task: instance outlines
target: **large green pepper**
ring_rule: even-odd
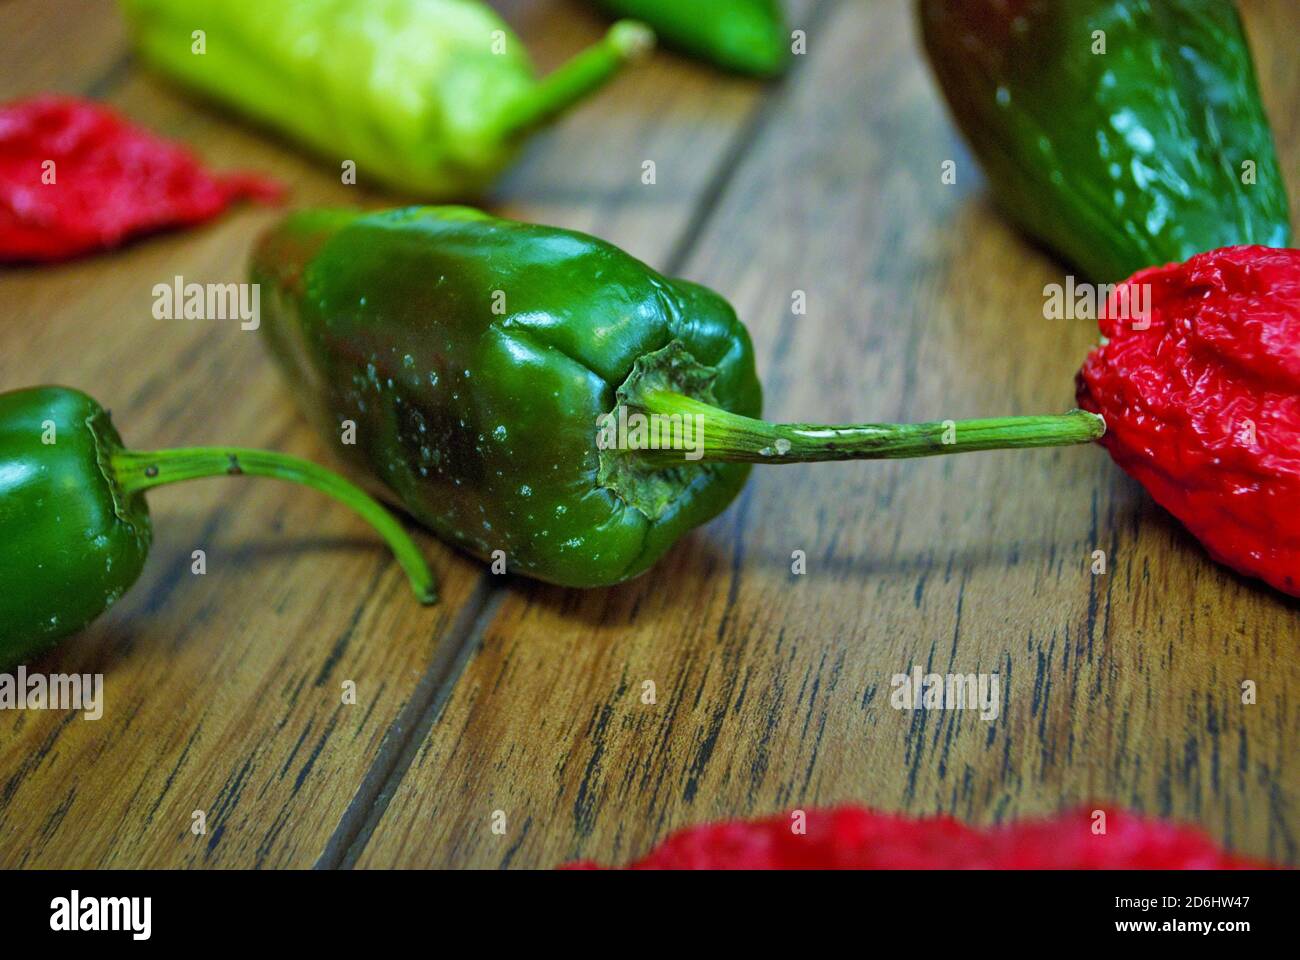
[[[979,159],[1001,206],[1027,231],[1099,281],[1119,280],[1146,266],[1184,260],[1195,253],[1236,244],[1289,245],[1289,210],[1246,39],[1234,4],[1224,0],[918,0],[925,47],[955,119]]]
[[[423,603],[435,600],[433,577],[413,542],[393,517],[365,493],[335,474],[313,464],[276,453],[236,448],[191,448],[151,452],[127,451],[103,407],[84,393],[63,387],[40,387],[0,393],[0,587],[0,670],[23,661],[94,620],[124,595],[141,573],[151,542],[151,524],[143,492],[156,486],[209,476],[246,474],[272,477],[311,486],[354,508],[390,545]]]
[[[306,412],[344,457],[382,482],[413,516],[440,535],[504,569],[573,587],[613,584],[645,571],[684,533],[714,516],[737,495],[749,464],[919,456],[998,447],[1051,445],[1092,440],[1105,426],[1091,414],[906,425],[778,426],[758,419],[762,402],[750,339],[731,307],[718,295],[693,283],[665,277],[611,245],[577,232],[501,220],[464,208],[414,208],[389,212],[305,211],[291,216],[262,239],[250,270],[264,292],[262,329]]]
[[[617,23],[604,39],[538,83],[524,45],[491,9],[474,0],[183,0],[120,0],[140,52],[148,62],[190,87],[300,141],[334,162],[355,162],[358,179],[375,178],[406,194],[431,198],[463,197],[481,191],[511,160],[527,135],[608,80],[626,61],[649,46],[654,38],[642,24]]]
[[[600,5],[616,15],[634,18],[649,24],[666,44],[735,71],[770,77],[783,72],[789,60],[791,41],[779,0],[596,0]]]

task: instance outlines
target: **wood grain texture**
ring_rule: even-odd
[[[108,701],[103,721],[51,713],[0,714],[0,866],[547,866],[579,856],[614,862],[639,855],[671,829],[701,820],[852,801],[919,813],[946,809],[981,824],[1094,799],[1196,822],[1238,850],[1297,864],[1300,722],[1295,644],[1300,606],[1219,569],[1099,449],[982,454],[930,462],[794,466],[758,470],[738,503],[636,583],[584,593],[497,578],[419,533],[443,583],[443,606],[417,608],[395,566],[362,524],[323,499],[269,482],[214,481],[154,494],[155,548],[141,583],[110,616],[39,664],[46,671],[103,671]],[[1041,320],[1042,285],[1062,280],[1062,267],[1028,246],[989,209],[978,172],[950,125],[919,57],[904,0],[825,0],[791,5],[810,47],[786,83],[764,88],[664,53],[532,143],[488,199],[494,212],[591,231],[728,296],[753,331],[772,416],[790,420],[915,419],[1063,409],[1071,403],[1073,369],[1096,335],[1090,323]],[[254,334],[150,316],[152,285],[178,274],[200,281],[240,280],[250,242],[278,213],[243,207],[210,226],[57,268],[0,272],[0,390],[49,380],[83,386],[111,406],[127,440],[146,445],[234,441],[324,459],[327,452],[299,420]],[[213,166],[264,169],[294,184],[292,203],[390,205],[402,199],[343,187],[319,164],[180,95],[130,62],[112,4],[101,0],[6,0],[0,44],[0,97],[49,88],[100,95],[155,129],[188,142]],[[1243,3],[1292,198],[1300,195],[1294,6],[1284,0]],[[1004,696],[1000,718],[889,708],[890,678],[915,664],[941,672],[998,671]],[[498,5],[546,70],[596,36],[605,22],[579,0],[507,0]],[[208,551],[207,576],[188,573],[194,548]],[[1259,704],[1240,705],[1241,680],[1258,683]],[[940,185],[939,164],[957,160],[958,184]],[[340,704],[342,680],[357,681],[360,703]],[[208,834],[189,834],[193,810],[207,812]],[[791,315],[792,291],[807,292],[808,315]],[[1108,574],[1089,572],[1093,550],[1107,551]],[[807,574],[791,574],[791,551],[806,551]],[[656,162],[656,185],[640,183],[643,161]],[[505,835],[490,831],[494,811],[506,813]],[[656,703],[642,703],[644,681],[655,681]]]
[[[105,673],[105,716],[94,722],[53,712],[0,714],[0,867],[309,866],[336,858],[381,792],[390,768],[442,684],[486,595],[481,567],[418,534],[442,581],[443,604],[430,610],[416,606],[399,571],[367,527],[324,498],[272,482],[219,480],[151,494],[156,540],[144,577],[111,614],[32,669]],[[0,277],[0,390],[52,381],[80,386],[110,407],[126,440],[147,447],[212,442],[268,447],[323,460],[327,452],[301,421],[255,335],[230,324],[154,320],[151,287],[179,275],[196,282],[241,281],[250,244],[279,211],[243,207],[205,228],[147,239],[121,252],[61,266],[5,271]],[[663,58],[622,79],[536,140],[497,192],[498,209],[600,232],[656,261],[671,256],[736,135],[757,108],[762,90]],[[292,203],[390,206],[401,199],[342,186],[329,169],[181,94],[130,62],[112,2],[10,0],[4,8],[30,31],[0,34],[1,96],[10,97],[50,88],[99,95],[152,129],[187,142],[215,169],[245,167],[268,172],[293,185]],[[538,2],[505,9],[545,68],[598,37],[605,22],[567,3]],[[635,194],[642,158],[654,158],[674,189]],[[207,575],[190,575],[191,550],[207,551]],[[680,128],[662,121],[680,108],[696,118]],[[207,834],[189,832],[194,810],[206,812]],[[342,704],[342,681],[357,683],[358,703]]]
[[[1300,802],[1297,603],[1225,572],[1097,448],[990,453],[933,461],[758,468],[740,500],[638,582],[585,593],[512,582],[358,859],[361,866],[547,866],[578,857],[613,863],[641,855],[670,830],[700,821],[851,802],[916,813],[947,811],[980,824],[1097,801],[1197,823],[1231,848],[1295,865]],[[679,269],[725,294],[752,329],[767,392],[767,416],[798,421],[921,419],[1064,410],[1073,404],[1073,373],[1097,334],[1092,322],[1042,320],[1043,285],[1064,279],[1061,266],[1026,244],[989,209],[978,170],[953,131],[919,55],[906,3],[827,3],[809,36],[809,54],[773,105]],[[1245,5],[1293,197],[1298,194],[1294,9],[1284,2]],[[992,723],[966,711],[899,711],[890,706],[891,678],[916,666],[942,673],[998,672],[1002,714]],[[941,185],[940,164],[957,160],[958,184]],[[807,292],[808,315],[791,315],[794,290]],[[1241,704],[1242,681],[1258,684],[1258,704]],[[807,574],[790,572],[794,550],[806,551]],[[1104,576],[1089,569],[1096,549],[1109,560]],[[505,814],[505,833],[492,832],[495,812]]]

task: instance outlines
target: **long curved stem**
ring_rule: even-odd
[[[332,471],[311,462],[275,452],[231,447],[205,447],[147,451],[118,450],[108,457],[116,481],[124,493],[129,495],[164,485],[207,477],[246,475],[268,477],[300,484],[320,491],[351,508],[372,526],[390,547],[422,604],[437,603],[436,581],[422,554],[405,530],[389,511],[358,487]]]
[[[840,425],[777,424],[742,416],[681,394],[664,391],[646,391],[637,397],[635,407],[649,416],[642,438],[671,439],[654,449],[638,448],[639,454],[656,463],[715,462],[788,463],[874,459],[896,459],[952,454],[980,450],[1040,447],[1083,443],[1100,438],[1106,432],[1103,417],[1079,409],[1058,415],[1007,417],[907,424],[862,424]]]

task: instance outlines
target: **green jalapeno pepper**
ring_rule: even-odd
[[[759,420],[761,396],[750,339],[732,309],[720,296],[694,283],[665,277],[606,242],[566,230],[495,219],[467,208],[414,208],[387,212],[305,211],[291,216],[261,240],[250,271],[263,290],[263,332],[305,411],[348,461],[380,480],[417,520],[475,555],[556,584],[586,587],[617,583],[645,571],[683,534],[722,511],[743,487],[749,464],[924,456],[990,448],[1052,445],[1093,440],[1105,429],[1100,417],[1078,411],[1057,416],[903,425],[778,425]]]
[[[288,480],[318,489],[356,510],[390,545],[422,602],[435,602],[434,578],[412,540],[384,508],[350,482],[314,464],[277,453],[222,447],[143,452],[126,450],[106,411],[85,393],[62,387],[35,387],[0,394],[0,584],[0,669],[26,660],[58,640],[83,628],[119,600],[140,575],[151,543],[151,525],[143,491],[161,485],[209,476],[246,474]]]
[[[373,177],[406,194],[431,198],[464,197],[478,192],[509,163],[527,135],[606,82],[630,59],[653,43],[653,35],[641,23],[616,23],[606,38],[539,82],[522,42],[491,9],[474,0],[170,0],[120,0],[143,59],[184,84],[283,133],[337,162],[354,161],[359,178]]]
[[[995,4],[984,0],[918,0],[925,48],[953,115],[985,171],[996,200],[1021,227],[1099,281],[1119,281],[1141,268],[1183,260],[1199,252],[1237,244],[1290,245],[1288,203],[1241,21],[1232,0],[1027,0]]]
[[[666,44],[734,71],[762,76],[772,76],[783,72],[789,60],[791,36],[788,32],[779,0],[597,0],[601,6],[618,16],[630,17],[648,24]]]

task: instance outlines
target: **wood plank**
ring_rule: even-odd
[[[492,190],[488,206],[500,215],[595,233],[653,264],[676,257],[676,244],[718,176],[729,176],[727,148],[758,106],[768,88],[743,77],[732,76],[661,50],[651,59],[619,77],[611,94],[585,103],[561,125],[534,142]],[[607,29],[610,21],[587,3],[568,0],[512,0],[494,5],[527,41],[540,70],[548,71]],[[655,163],[655,183],[642,183],[642,164]]]
[[[118,15],[115,0],[5,0],[3,5],[4,33],[0,35],[4,69],[0,74],[0,100],[47,92],[83,95],[120,78],[125,70],[127,57],[125,24]]]
[[[979,824],[1101,801],[1197,823],[1235,850],[1300,863],[1294,827],[1300,802],[1297,603],[1224,572],[1095,447],[1064,450],[988,453],[932,461],[758,468],[739,501],[640,580],[609,590],[578,592],[515,582],[359,859],[361,866],[547,866],[578,857],[617,862],[640,855],[671,830],[695,822],[851,802],[916,813],[947,811]],[[1072,405],[1073,372],[1097,334],[1091,323],[1042,320],[1043,285],[1061,281],[1063,268],[1026,244],[989,209],[978,171],[950,125],[919,54],[907,3],[839,3],[809,37],[810,53],[693,248],[681,272],[726,294],[753,331],[772,417],[791,420],[925,419],[1062,410]],[[942,673],[998,672],[1003,693],[1000,717],[891,709],[891,679],[916,665]],[[1295,12],[1286,2],[1247,5],[1271,107],[1294,118],[1299,88],[1288,64]],[[1282,123],[1278,145],[1287,158],[1300,155],[1294,123]],[[791,316],[791,291],[807,291],[809,315]],[[958,184],[940,185],[940,163],[957,160]],[[1241,705],[1242,680],[1258,682],[1259,704]],[[1090,573],[1093,550],[1106,550],[1109,573]],[[807,575],[791,574],[792,551],[806,551]],[[642,702],[645,681],[656,683],[656,703]],[[507,818],[504,835],[491,831],[497,810]]]
[[[151,495],[157,537],[142,582],[106,617],[39,664],[47,672],[104,672],[108,708],[99,722],[47,712],[0,715],[0,867],[310,866],[321,858],[350,806],[365,808],[382,782],[384,760],[400,748],[483,598],[481,567],[418,533],[442,581],[443,604],[429,611],[416,606],[394,564],[363,525],[324,499],[282,485],[221,480]],[[0,390],[50,381],[82,386],[110,407],[127,441],[150,446],[218,442],[270,447],[327,461],[327,451],[299,419],[256,337],[228,324],[154,321],[151,287],[178,274],[201,283],[241,280],[250,243],[279,211],[243,207],[204,229],[150,238],[116,254],[55,267],[7,271],[0,283]],[[512,212],[603,232],[657,259],[667,256],[738,129],[758,105],[760,88],[725,83],[717,97],[712,77],[662,57],[540,136],[500,191],[501,205]],[[264,170],[293,184],[292,204],[392,205],[398,198],[342,186],[329,170],[132,68],[104,95],[128,115],[192,145],[214,167]],[[510,12],[547,67],[594,39],[604,27],[599,18],[575,16],[569,4],[515,4]],[[585,189],[584,178],[614,159],[638,171],[641,156],[656,156],[677,184],[645,196]],[[703,99],[713,99],[689,128],[648,122],[649,115]],[[208,573],[202,579],[189,574],[191,550],[207,550]],[[67,59],[46,38],[33,63]],[[357,682],[358,704],[341,704],[342,681]],[[194,810],[206,812],[207,835],[189,832]],[[27,41],[6,33],[0,62]],[[71,16],[75,3],[50,10],[51,19]]]
[[[477,586],[479,570],[420,536],[443,582],[444,604],[431,610],[418,607],[392,561],[363,524],[325,499],[280,484],[224,480],[151,494],[156,541],[143,579],[111,613],[39,664],[47,672],[103,672],[107,705],[102,719],[92,723],[54,713],[6,715],[0,763],[6,781],[0,804],[0,862],[7,866],[311,865],[383,738],[418,682],[437,644]],[[111,408],[127,441],[148,447],[217,442],[270,447],[323,460],[323,449],[300,422],[255,335],[219,322],[157,321],[151,316],[152,286],[178,275],[201,282],[241,281],[249,243],[279,212],[244,208],[199,231],[154,237],[119,253],[55,267],[18,270],[7,276],[0,381],[7,388],[47,381],[82,386]],[[191,142],[217,169],[247,165],[293,182],[297,203],[346,203],[349,191],[292,154],[202,112],[134,71],[110,100],[153,128]],[[207,575],[190,575],[191,550],[207,551]],[[193,811],[206,812],[207,835],[194,837],[189,830]],[[342,681],[357,683],[357,704],[342,704]]]

